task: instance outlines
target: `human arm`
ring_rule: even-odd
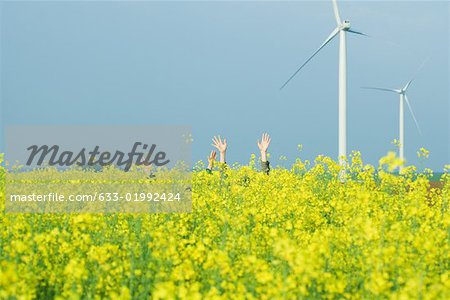
[[[263,172],[267,174],[269,174],[270,170],[270,166],[268,161],[267,160],[267,151],[270,144],[271,140],[270,136],[266,133],[263,133],[262,136],[261,141],[257,139],[257,144],[260,151],[261,157],[261,167]]]

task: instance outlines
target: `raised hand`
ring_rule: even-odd
[[[227,140],[225,139],[222,140],[220,136],[215,137],[214,135],[212,147],[213,145],[220,153],[220,161],[221,163],[225,163],[225,159],[227,147]]]
[[[216,162],[216,158],[217,154],[216,151],[212,150],[208,158],[208,169],[211,170],[212,170],[215,160]]]
[[[264,163],[265,162],[267,161],[267,150],[270,144],[271,140],[270,136],[266,133],[263,133],[262,136],[261,141],[257,140],[257,144],[261,154],[261,159]]]

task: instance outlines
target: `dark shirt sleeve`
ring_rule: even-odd
[[[266,162],[261,161],[261,166],[262,172],[268,175],[269,175],[270,169],[270,165],[269,161],[264,161]]]

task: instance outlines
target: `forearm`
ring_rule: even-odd
[[[261,154],[261,160],[262,162],[266,162],[267,160],[267,156],[266,151],[262,151],[260,152]]]
[[[220,161],[221,163],[225,163],[226,161],[226,151],[222,151],[224,152],[220,152]]]

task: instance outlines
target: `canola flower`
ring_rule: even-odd
[[[320,156],[312,163],[298,159],[291,168],[274,168],[269,176],[255,170],[255,165],[225,168],[208,175],[199,164],[192,175],[192,213],[168,214],[13,214],[4,212],[5,169],[0,169],[2,195],[0,210],[0,299],[450,299],[450,217],[449,210],[450,188],[450,166],[446,166],[441,188],[430,188],[429,174],[419,174],[413,166],[405,168],[400,176],[390,173],[399,163],[393,153],[381,158],[379,168],[364,164],[359,153],[353,153],[345,183],[340,180],[340,166],[329,157]],[[108,169],[102,176],[131,176]],[[39,179],[39,172],[30,172],[28,180]],[[94,172],[86,172],[86,177],[94,176]]]

